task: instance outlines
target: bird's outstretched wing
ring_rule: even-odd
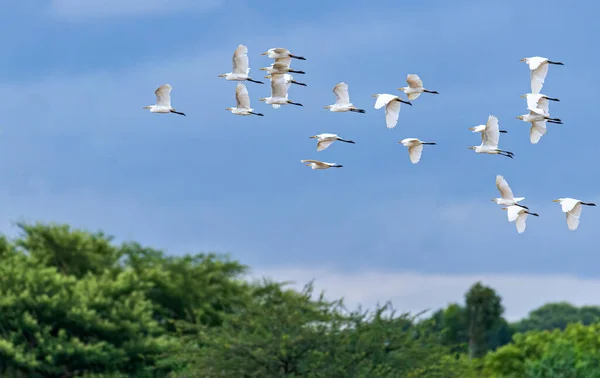
[[[285,98],[287,97],[287,87],[285,78],[283,74],[271,74],[271,87],[272,97]]]
[[[386,124],[387,128],[391,129],[395,127],[398,121],[401,103],[399,101],[391,100],[386,106]]]
[[[531,89],[532,93],[536,94],[540,93],[545,81],[548,71],[548,64],[540,64],[537,68],[532,70],[530,75],[531,81]]]
[[[171,101],[170,94],[172,90],[172,88],[170,84],[164,84],[155,90],[156,100],[156,105],[162,107],[167,107],[167,108],[171,106]]]
[[[507,207],[507,213],[508,221],[511,222],[512,222],[518,219],[519,213],[522,209],[522,207],[516,205],[512,205]]]
[[[483,136],[484,136],[483,143],[484,144],[491,147],[497,147],[499,142],[499,125],[498,118],[493,115],[489,115],[485,130],[484,129]]]
[[[532,125],[530,129],[530,142],[533,144],[537,144],[541,139],[547,132],[546,124],[546,120],[542,120],[544,121],[538,121],[532,122]]]
[[[572,231],[576,230],[579,226],[580,218],[582,210],[582,206],[580,202],[577,202],[571,210],[566,213],[566,217],[568,228]]]
[[[244,45],[240,44],[236,49],[232,59],[233,65],[232,74],[248,74],[249,72],[248,48]]]
[[[409,85],[409,87],[414,89],[421,88],[423,87],[423,83],[419,76],[416,74],[411,74],[407,75],[407,80],[406,80]]]
[[[308,159],[310,160],[301,160],[302,163],[323,163],[321,162],[316,160],[312,160]]]
[[[245,85],[241,83],[238,83],[236,87],[236,101],[237,105],[236,105],[238,109],[249,109],[250,107],[250,100],[248,91]]]
[[[538,94],[531,93],[526,96],[528,110],[535,109],[538,107],[538,103],[540,98],[542,98],[542,94],[536,93]]]
[[[496,185],[500,193],[502,199],[513,199],[514,195],[510,187],[507,182],[502,175],[497,175],[496,178]]]
[[[334,86],[333,91],[336,97],[336,105],[348,105],[350,102],[348,89],[348,85],[343,82],[341,82]]]
[[[516,220],[516,224],[517,232],[520,234],[524,232],[526,228],[526,220],[528,215],[526,212],[522,212],[524,213],[519,214]]]
[[[414,164],[416,164],[420,161],[422,153],[423,148],[423,144],[418,144],[410,147],[408,149],[410,161]]]
[[[333,140],[327,140],[319,141],[317,144],[317,151],[321,151],[329,147],[335,140],[331,139]]]
[[[565,198],[561,203],[561,207],[562,211],[566,213],[569,212],[575,208],[575,207],[580,201],[577,200],[572,198]]]

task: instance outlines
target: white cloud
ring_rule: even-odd
[[[399,312],[408,311],[414,314],[427,309],[434,311],[452,302],[464,303],[464,295],[471,285],[478,281],[495,289],[501,297],[506,310],[505,317],[511,322],[526,316],[528,312],[548,302],[567,301],[575,305],[599,305],[600,279],[584,279],[569,275],[555,274],[463,274],[459,275],[441,274],[432,274],[413,272],[389,272],[367,271],[350,273],[304,268],[283,267],[279,268],[271,267],[267,269],[255,269],[252,274],[258,277],[265,276],[280,281],[295,281],[292,287],[300,288],[313,279],[317,294],[324,289],[327,298],[334,299],[342,297],[348,309],[356,308],[359,304],[366,308],[373,308],[378,303],[382,304],[389,300]]]
[[[64,18],[71,19],[96,18],[118,16],[135,16],[162,13],[168,13],[189,10],[204,12],[210,11],[217,7],[221,4],[221,0],[112,0],[52,0],[51,5],[52,11],[57,15]]]

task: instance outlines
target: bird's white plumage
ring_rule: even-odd
[[[172,86],[169,84],[164,84],[155,90],[156,99],[156,103],[157,107],[171,108],[171,101],[170,94],[172,90]]]
[[[532,122],[532,126],[530,128],[530,142],[533,144],[537,144],[541,139],[547,132],[546,124],[546,120],[542,120],[544,121],[536,121]]]
[[[560,203],[562,212],[566,213],[566,219],[569,230],[573,231],[577,229],[579,225],[580,221],[580,217],[582,212],[582,201],[577,199],[571,198],[560,198],[554,201]]]
[[[489,115],[488,120],[486,124],[485,130],[483,132],[483,140],[482,145],[489,147],[497,148],[499,143],[499,122],[497,117],[493,115]]]
[[[519,234],[524,232],[526,228],[526,220],[528,215],[527,210],[517,205],[511,205],[506,208],[507,212],[508,222],[516,222],[516,229]]]
[[[416,74],[408,74],[407,76],[407,80],[406,80],[409,85],[409,87],[415,89],[419,89],[423,88],[423,83],[419,76]]]
[[[422,144],[418,144],[416,145],[410,146],[408,149],[410,161],[414,164],[418,163],[420,161],[422,154],[423,149],[423,145]]]
[[[335,163],[323,162],[315,160],[301,160],[301,162],[310,165],[313,170],[320,169],[326,169],[330,168],[335,165],[337,164]]]
[[[288,94],[287,95],[287,90],[288,86],[286,82],[285,78],[283,74],[272,74],[271,79],[271,97],[276,98],[287,98]]]
[[[386,120],[386,126],[390,129],[395,127],[397,123],[399,116],[400,108],[400,104],[399,97],[391,94],[378,94],[374,108],[379,109],[385,106]]]
[[[507,199],[514,199],[514,195],[510,187],[504,177],[500,175],[496,175],[496,184],[497,188],[499,191],[502,198]]]
[[[238,83],[236,87],[236,107],[239,109],[250,109],[250,100],[248,91],[245,85],[241,83]]]
[[[293,59],[289,56],[286,56],[282,57],[276,58],[274,63],[278,63],[287,67],[289,67],[291,63],[291,59]]]
[[[350,104],[350,100],[349,95],[348,86],[345,82],[341,82],[334,86],[333,91],[336,97],[336,102],[335,104],[339,106],[348,105]]]
[[[232,60],[233,66],[232,73],[238,75],[248,75],[250,70],[249,68],[248,49],[245,45],[241,44],[236,48]]]
[[[544,116],[549,116],[549,103],[545,95],[538,93],[536,94],[530,93],[525,95],[527,103],[527,109],[531,112]]]
[[[548,59],[543,57],[536,56],[522,59],[528,64],[530,71],[530,76],[531,90],[533,94],[538,94],[541,90],[548,72]]]

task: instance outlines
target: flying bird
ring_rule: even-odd
[[[489,115],[488,120],[485,126],[485,129],[482,134],[482,144],[479,146],[472,146],[468,148],[475,151],[476,153],[495,154],[508,157],[512,159],[514,155],[512,152],[498,149],[499,137],[499,122],[497,117],[493,115]]]
[[[170,94],[172,90],[172,86],[169,84],[164,84],[155,90],[156,100],[156,104],[152,105],[144,106],[143,109],[149,109],[150,112],[155,113],[173,113],[185,116],[187,115],[183,113],[176,111],[171,105],[171,99]]]
[[[547,96],[540,93],[537,94],[529,93],[524,95],[520,96],[522,98],[526,98],[527,104],[527,110],[543,116],[549,116],[549,105],[548,101],[561,101],[556,98],[551,98]]]
[[[262,114],[253,112],[253,110],[250,106],[250,100],[249,96],[248,91],[245,85],[241,83],[238,83],[236,89],[236,107],[230,107],[225,109],[228,110],[233,114],[237,115],[246,116],[250,115],[265,116]]]
[[[424,142],[416,138],[406,138],[397,143],[402,143],[405,147],[408,147],[408,151],[410,160],[413,164],[417,164],[420,160],[422,155],[423,145],[436,145],[436,142]]]
[[[344,82],[340,82],[333,87],[333,93],[335,94],[336,100],[335,104],[325,106],[324,109],[328,109],[332,112],[349,112],[366,113],[365,109],[359,109],[354,106],[350,101],[348,89],[348,85]]]
[[[288,49],[282,48],[271,48],[265,52],[261,53],[261,55],[267,55],[269,58],[273,59],[290,57],[288,58],[294,58],[300,60],[307,60],[304,57],[291,54],[291,53]]]
[[[408,74],[406,80],[410,87],[405,87],[397,88],[407,94],[408,100],[415,100],[423,93],[440,94],[436,91],[427,90],[423,86],[423,82],[417,74]]]
[[[513,205],[506,207],[502,208],[502,210],[507,210],[507,214],[509,222],[516,221],[516,227],[519,234],[523,233],[526,228],[526,220],[528,215],[539,217],[540,216],[536,213],[529,212],[529,210],[521,206],[517,205]]]
[[[301,160],[302,163],[305,163],[306,166],[310,166],[313,170],[317,170],[333,168],[340,168],[344,166],[335,163],[323,162],[315,160]]]
[[[518,205],[528,210],[526,206],[521,205],[517,202],[522,201],[526,198],[524,197],[519,197],[515,198],[511,189],[504,177],[500,175],[496,175],[496,184],[497,188],[500,192],[501,198],[495,198],[490,200],[500,205],[507,206]]]
[[[342,139],[342,138],[335,134],[325,133],[320,134],[308,137],[311,139],[317,139],[317,151],[322,151],[329,147],[333,142],[338,141],[344,142],[346,143],[355,144],[354,141]]]
[[[562,124],[561,120],[557,118],[551,118],[547,116],[541,115],[535,112],[530,110],[528,114],[518,116],[517,119],[521,120],[525,122],[531,123],[530,132],[530,141],[532,144],[536,144],[540,141],[541,137],[547,133],[546,123],[549,122],[551,123]]]
[[[583,202],[579,200],[571,198],[560,198],[552,201],[554,202],[558,202],[561,206],[563,212],[566,213],[566,217],[567,223],[569,230],[573,231],[577,229],[579,225],[582,209],[582,205],[589,206],[596,206],[596,204]]]
[[[229,81],[248,81],[256,83],[264,84],[264,82],[259,81],[252,79],[248,76],[250,70],[249,65],[248,53],[248,49],[245,45],[241,44],[236,48],[232,59],[233,65],[232,72],[218,75],[218,77],[223,77]]]
[[[288,95],[287,90],[289,84],[286,84],[285,77],[281,74],[273,74],[271,78],[271,97],[261,98],[258,100],[264,102],[273,106],[273,108],[278,109],[281,105],[285,105],[290,104],[298,106],[303,106],[302,104],[294,102],[288,99]]]
[[[265,71],[269,74],[283,74],[290,73],[305,74],[305,72],[304,71],[294,70],[292,69],[287,65],[283,63],[279,62],[275,62],[269,67],[265,67],[258,69],[264,71]]]
[[[405,103],[412,106],[411,102],[403,100],[397,96],[390,94],[375,94],[371,96],[377,98],[374,108],[379,109],[385,106],[386,118],[386,124],[387,128],[391,129],[395,127],[397,123],[399,115],[401,103]]]
[[[541,90],[544,84],[545,79],[547,75],[548,71],[549,64],[560,65],[565,65],[561,62],[557,62],[551,61],[546,58],[537,56],[535,57],[530,57],[521,59],[520,62],[524,62],[528,64],[530,70],[531,92],[537,95]]]
[[[294,80],[293,76],[288,73],[287,72],[284,76],[286,83],[287,85],[288,83],[288,88],[289,90],[289,85],[294,84],[302,86],[307,86],[307,84],[300,82],[298,82]],[[263,77],[267,79],[271,79],[272,77],[271,75],[267,75]]]

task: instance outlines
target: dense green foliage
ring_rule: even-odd
[[[341,300],[329,301],[313,292],[310,284],[301,293],[276,282],[248,282],[243,278],[248,268],[223,256],[201,254],[172,257],[135,243],[114,244],[112,239],[104,234],[72,230],[66,225],[20,224],[21,235],[17,240],[0,239],[0,376],[14,377],[308,377],[338,378],[357,377],[600,377],[600,308],[590,306],[578,308],[566,303],[547,304],[517,323],[509,324],[503,317],[501,297],[491,288],[476,282],[465,295],[464,304],[452,304],[419,321],[415,320],[416,314],[397,314],[388,306],[368,311],[346,309]]]

